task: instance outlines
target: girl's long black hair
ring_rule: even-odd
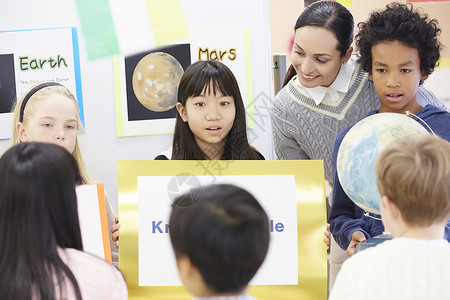
[[[33,299],[63,299],[64,291],[67,282],[72,285],[76,295],[76,299],[81,300],[81,293],[74,275],[61,259],[58,254],[57,247],[83,250],[78,217],[75,184],[79,184],[81,179],[77,164],[73,156],[60,146],[41,143],[21,143],[9,149],[0,160],[0,294],[2,299],[28,300]]]

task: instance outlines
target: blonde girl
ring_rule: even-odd
[[[14,145],[18,144],[22,142],[35,141],[51,143],[62,145],[73,155],[78,164],[84,184],[93,182],[86,169],[77,140],[77,133],[82,127],[78,114],[79,112],[77,101],[71,92],[65,87],[57,83],[51,82],[46,82],[33,86],[16,105],[13,111],[13,131],[12,140]],[[61,124],[65,129],[61,132],[55,132]],[[64,112],[69,118],[63,119],[62,112]],[[36,130],[36,125],[43,128],[41,131]],[[47,111],[48,107],[53,111]],[[52,132],[56,133],[51,137]],[[56,115],[52,114],[55,111]]]
[[[14,145],[24,142],[41,142],[59,145],[64,148],[73,155],[78,164],[83,184],[93,183],[94,182],[88,173],[80,151],[77,139],[77,135],[78,131],[83,129],[79,117],[79,109],[76,98],[73,95],[65,86],[54,82],[45,82],[33,86],[21,99],[14,108],[13,113],[13,131],[12,140]],[[114,213],[108,200],[107,205],[108,225],[110,230],[117,231],[113,227],[116,221]],[[117,262],[118,254],[111,237],[110,237],[113,262]]]

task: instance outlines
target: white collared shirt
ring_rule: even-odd
[[[325,100],[329,102],[334,102],[338,101],[343,94],[347,93],[353,73],[355,69],[357,57],[356,55],[352,55],[350,59],[346,62],[348,63],[342,65],[338,74],[336,78],[332,84],[328,87],[318,86],[313,88],[309,88],[305,87],[299,82],[298,77],[294,78],[294,83],[304,88],[311,96],[316,104],[317,106]]]

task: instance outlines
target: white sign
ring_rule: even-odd
[[[104,188],[103,184],[85,184],[76,187],[79,222],[83,245],[83,250],[111,262],[110,246],[106,212],[106,207],[104,195]]]
[[[296,196],[295,175],[237,175],[216,177],[206,176],[184,176],[180,177],[168,176],[152,176],[138,177],[137,183],[138,197],[138,229],[139,251],[139,286],[181,286],[182,284],[178,276],[175,257],[170,242],[168,222],[170,214],[172,200],[177,196],[189,191],[191,187],[197,187],[212,184],[233,184],[249,191],[260,203],[268,215],[270,221],[271,239],[268,253],[264,262],[250,284],[257,285],[298,285],[298,248]]]

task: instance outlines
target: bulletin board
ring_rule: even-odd
[[[22,0],[5,2],[0,14],[0,31],[48,28],[73,27],[78,29],[80,68],[86,132],[78,136],[81,151],[89,173],[96,181],[104,183],[108,199],[117,214],[117,181],[118,173],[117,160],[139,159],[144,160],[154,159],[157,155],[171,147],[173,135],[169,132],[156,135],[141,135],[118,137],[117,133],[115,76],[113,60],[116,54],[113,50],[119,48],[109,44],[110,56],[104,56],[100,53],[91,53],[86,46],[92,42],[91,37],[86,38],[85,31],[81,25],[84,19],[78,12],[80,4],[88,7],[95,20],[91,25],[100,37],[109,35],[114,28],[119,41],[124,36],[111,24],[104,26],[103,19],[96,18],[99,9],[106,9],[109,2],[124,2],[122,1],[50,0],[35,1]],[[270,122],[271,84],[272,70],[271,63],[268,0],[240,1],[236,0],[226,1],[180,0],[181,10],[176,12],[183,14],[187,30],[203,28],[239,28],[248,30],[249,55],[251,59],[250,67],[252,104],[247,109],[253,110],[253,128],[248,130],[249,142],[268,159],[273,158]],[[10,141],[0,141],[0,154],[10,147]],[[191,43],[188,37],[178,39],[177,43]],[[166,36],[163,31],[152,33],[161,38]],[[126,1],[127,5],[132,6],[138,1]],[[158,1],[153,1],[158,4],[165,1]],[[242,76],[246,81],[246,73]]]

